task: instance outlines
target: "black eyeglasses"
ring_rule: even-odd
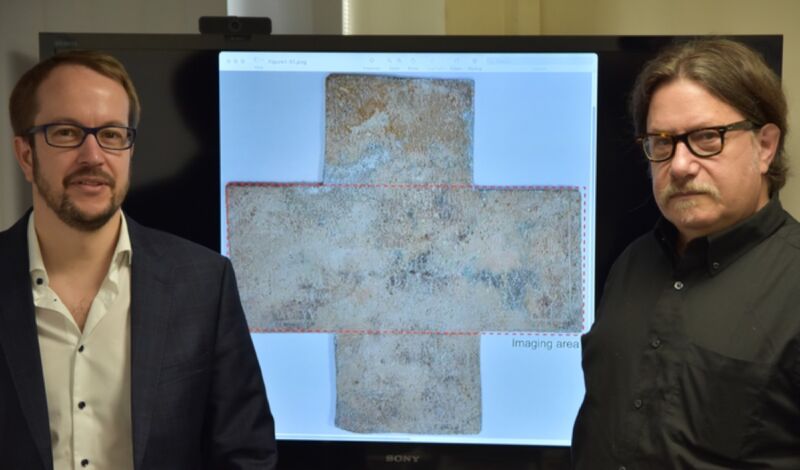
[[[89,134],[94,135],[100,147],[107,150],[126,150],[133,146],[136,135],[136,129],[122,126],[112,126],[86,127],[70,123],[49,123],[28,128],[27,134],[31,135],[42,132],[48,145],[59,148],[76,148],[81,146]]]
[[[723,151],[725,134],[730,131],[741,130],[753,130],[761,127],[747,120],[744,120],[727,125],[696,129],[682,134],[674,135],[666,132],[656,133],[649,133],[637,139],[642,144],[646,157],[653,162],[661,162],[671,159],[674,155],[677,142],[683,142],[692,154],[701,158],[713,157]]]

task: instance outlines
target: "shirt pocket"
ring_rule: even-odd
[[[742,455],[746,449],[747,439],[758,427],[757,416],[759,412],[763,390],[770,373],[770,365],[728,357],[693,344],[688,344],[684,362],[678,366],[667,402],[667,417],[670,424],[667,431],[676,433],[670,440],[679,442],[696,453],[734,459]]]

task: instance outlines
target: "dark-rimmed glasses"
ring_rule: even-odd
[[[42,132],[48,145],[59,148],[76,148],[81,146],[89,134],[94,135],[100,147],[107,150],[126,150],[133,146],[136,135],[136,129],[122,126],[114,126],[86,127],[72,123],[49,123],[28,128],[27,134],[31,135]]]
[[[649,133],[637,139],[642,144],[646,157],[653,162],[660,162],[668,160],[674,156],[677,143],[682,141],[692,154],[701,158],[707,158],[720,154],[724,147],[725,134],[730,131],[741,130],[752,130],[761,127],[747,120],[731,123],[733,124],[695,129],[685,133],[676,135],[665,132],[655,133]]]

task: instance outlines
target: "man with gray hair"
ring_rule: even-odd
[[[654,230],[635,241],[617,260],[608,278],[593,327],[583,338],[583,363],[586,393],[573,430],[573,464],[575,469],[701,469],[762,468],[800,469],[800,226],[781,206],[777,194],[785,182],[786,101],[778,79],[758,54],[740,43],[724,39],[701,39],[671,46],[646,65],[637,79],[630,102],[635,129],[649,163],[654,197],[662,215]]]

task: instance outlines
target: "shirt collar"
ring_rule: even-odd
[[[112,257],[112,261],[120,265],[124,265],[130,267],[132,249],[125,215],[122,212],[121,217],[120,233],[114,253]]]
[[[29,262],[29,268],[31,277],[31,281],[34,287],[49,284],[40,249],[34,226],[34,216],[32,211],[29,216],[27,228],[27,239]]]
[[[704,264],[709,273],[713,275],[719,272],[771,235],[786,222],[787,216],[776,194],[770,199],[766,205],[755,214],[727,229],[721,232],[693,240],[688,245],[684,255],[684,259],[678,259],[676,249],[678,232],[675,226],[662,216],[657,223],[654,232],[663,249],[673,260],[673,266]]]
[[[42,257],[39,243],[36,234],[34,222],[34,215],[32,211],[29,217],[27,231],[29,266],[31,281],[34,287],[39,286],[48,285],[49,281]],[[115,267],[125,266],[130,267],[132,249],[125,215],[122,213],[120,231],[117,243],[114,252],[112,256],[111,271],[115,271]]]

